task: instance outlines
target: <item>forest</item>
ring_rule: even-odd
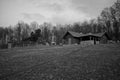
[[[62,42],[62,38],[66,31],[72,31],[80,33],[96,33],[107,32],[107,33],[113,41],[118,42],[120,39],[120,1],[118,0],[111,6],[106,8],[104,8],[98,17],[94,19],[92,19],[88,21],[80,22],[76,22],[73,24],[54,24],[47,22],[42,23],[44,24],[40,24],[35,21],[30,23],[31,24],[26,23],[23,21],[18,21],[18,23],[13,26],[0,26],[0,48],[4,48],[6,46],[2,46],[5,45],[9,42],[13,42],[15,44],[22,44],[20,43],[24,41],[31,40],[34,44],[39,38],[39,43],[42,44],[49,43],[51,42],[51,38],[53,34],[55,35],[56,39],[56,44],[58,45]]]

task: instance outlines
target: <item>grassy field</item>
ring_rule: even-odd
[[[101,45],[81,46],[82,45],[63,46],[51,46],[53,47],[45,46],[38,46],[21,48],[17,48],[4,50],[0,50],[0,80],[120,80],[120,45],[116,44],[101,44]]]

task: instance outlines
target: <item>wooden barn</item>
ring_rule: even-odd
[[[94,34],[92,35],[96,36],[98,42],[99,40],[99,43],[105,44],[109,42],[107,41],[111,39],[110,38],[106,32],[101,33]]]
[[[63,37],[64,44],[77,44],[75,43],[79,44],[80,42],[80,38],[79,40],[80,34],[75,32],[69,31],[67,32],[66,33]]]
[[[109,37],[106,32],[102,33],[98,33],[94,34],[90,33],[85,34],[73,32],[71,31],[70,31],[66,32],[66,33],[63,37],[64,44],[80,44],[84,42],[85,44],[87,42],[88,43],[94,44],[105,43],[103,44],[107,43],[110,38]]]

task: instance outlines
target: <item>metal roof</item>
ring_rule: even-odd
[[[70,31],[68,31],[68,33],[69,33],[74,37],[81,37],[79,36],[84,35],[76,32]]]
[[[71,31],[68,31],[64,36],[68,33],[70,34],[74,37],[81,37],[90,36],[101,37],[107,32],[98,33],[92,34],[94,33],[86,33],[88,34],[79,33]]]

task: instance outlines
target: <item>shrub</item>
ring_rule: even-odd
[[[7,49],[8,47],[8,45],[6,44],[0,44],[0,49]]]

